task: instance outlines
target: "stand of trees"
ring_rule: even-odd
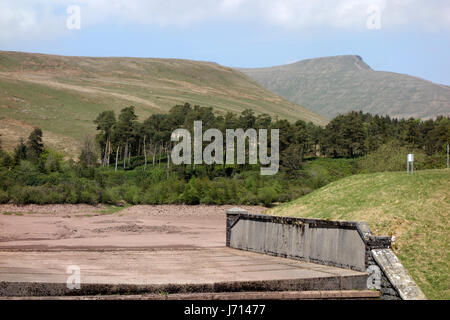
[[[37,128],[32,131],[27,140],[21,140],[12,152],[4,151],[0,142],[0,203],[85,203],[94,204],[101,203],[162,204],[166,203],[207,204],[263,204],[268,206],[275,202],[284,202],[296,198],[337,179],[360,172],[368,172],[404,170],[406,152],[414,152],[417,160],[415,168],[420,169],[445,167],[445,148],[450,139],[450,117],[444,117],[423,121],[416,119],[401,120],[358,112],[353,112],[337,116],[324,127],[301,121],[291,122],[264,114],[256,115],[252,110],[245,110],[239,114],[230,113],[216,114],[209,108],[185,104],[175,106],[166,114],[154,114],[140,123],[133,106],[123,108],[117,116],[112,110],[100,113],[94,121],[97,127],[97,136],[86,136],[78,162],[63,160],[63,155],[44,147],[42,140],[43,131]],[[174,166],[170,165],[171,134],[175,129],[184,128],[191,131],[195,120],[202,120],[204,131],[210,128],[217,128],[225,134],[225,129],[280,129],[280,171],[274,176],[261,176],[258,165],[184,165]]]
[[[280,157],[282,167],[288,170],[297,170],[305,158],[321,156],[336,158],[351,158],[360,157],[376,151],[384,144],[394,141],[411,150],[422,150],[428,155],[442,152],[450,140],[450,118],[441,116],[430,120],[423,121],[416,119],[401,120],[358,112],[351,112],[336,117],[324,128],[300,120],[293,123],[286,120],[273,119],[268,114],[256,115],[252,110],[245,110],[239,115],[229,112],[224,115],[214,115],[213,109],[187,104],[174,106],[167,114],[154,114],[142,122],[139,122],[133,106],[122,109],[117,119],[113,111],[103,111],[94,121],[99,132],[96,137],[101,153],[100,161],[103,166],[115,165],[115,171],[119,160],[124,168],[130,168],[132,157],[144,157],[144,165],[146,169],[148,159],[152,159],[152,166],[160,166],[161,158],[166,159],[172,146],[170,139],[171,133],[178,128],[185,128],[192,131],[194,121],[202,120],[204,130],[217,127],[225,136],[225,130],[240,128],[246,130],[250,128],[280,129]],[[85,162],[85,155],[80,158]]]
[[[19,140],[19,144],[14,148],[14,152],[11,154],[7,152],[2,151],[1,144],[1,139],[0,142],[0,165],[9,169],[19,165],[21,160],[28,160],[34,164],[38,164],[41,156],[44,151],[44,145],[42,139],[43,134],[41,128],[35,128],[31,133],[28,138],[26,142],[22,139]]]
[[[333,119],[324,129],[321,141],[321,147],[323,152],[326,156],[339,157],[354,157],[366,155],[377,150],[384,144],[393,141],[397,141],[400,145],[412,150],[422,150],[428,155],[443,152],[447,144],[450,140],[450,118],[441,116],[436,118],[424,121],[412,118],[405,120],[392,119],[388,116],[382,117],[377,115],[365,114],[361,112],[351,112],[344,115],[340,115]]]

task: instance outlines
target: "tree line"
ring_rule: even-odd
[[[21,139],[12,152],[2,150],[0,141],[0,203],[37,204],[59,203],[154,204],[182,203],[187,204],[263,204],[269,206],[273,203],[290,201],[336,180],[352,174],[404,170],[406,153],[413,151],[416,158],[415,169],[445,168],[445,149],[450,137],[450,118],[438,117],[432,120],[408,119],[394,119],[357,112],[352,112],[338,116],[323,127],[301,121],[292,122],[247,110],[237,114],[229,112],[224,114],[214,113],[212,108],[200,107],[186,104],[175,106],[166,114],[154,114],[140,122],[133,107],[126,107],[117,115],[112,111],[105,111],[96,116],[97,136],[84,140],[79,161],[65,160],[63,155],[44,146],[42,129],[35,128],[25,141]],[[215,127],[225,133],[225,129],[280,129],[280,170],[275,176],[261,176],[257,165],[188,165],[170,166],[171,134],[175,129],[184,128],[192,132],[193,122],[202,120],[204,130]]]
[[[21,138],[18,143],[14,149],[13,153],[11,154],[2,150],[1,138],[0,141],[0,164],[10,169],[15,166],[19,164],[21,160],[28,160],[37,165],[44,151],[44,144],[42,139],[43,133],[40,128],[35,128],[30,134],[26,142]]]
[[[393,141],[412,150],[423,150],[427,155],[443,152],[450,139],[450,118],[442,116],[424,121],[417,119],[399,119],[360,112],[351,112],[335,117],[324,127],[300,120],[292,122],[265,114],[256,114],[251,110],[247,109],[238,114],[230,112],[216,115],[211,107],[192,106],[187,104],[174,106],[167,114],[153,114],[142,122],[139,122],[133,106],[123,108],[117,118],[113,111],[105,111],[99,114],[95,120],[98,132],[96,140],[100,150],[100,157],[89,147],[93,144],[85,143],[80,159],[85,165],[92,165],[100,161],[102,166],[114,166],[117,171],[119,160],[124,169],[131,166],[132,157],[144,157],[144,171],[150,161],[153,167],[161,164],[161,159],[168,159],[172,145],[171,133],[180,127],[192,131],[194,121],[202,120],[204,130],[217,127],[224,135],[226,129],[280,129],[280,165],[288,170],[297,170],[305,158],[317,157],[352,158],[363,156],[375,151],[383,145]]]
[[[300,167],[305,158],[323,157],[336,158],[354,158],[364,156],[377,150],[383,145],[392,142],[411,150],[420,150],[429,155],[445,152],[446,147],[450,140],[450,118],[442,116],[424,121],[419,119],[399,119],[354,111],[335,117],[324,127],[300,120],[293,122],[283,119],[273,118],[267,114],[256,114],[251,110],[247,109],[238,114],[230,112],[216,115],[211,107],[192,106],[187,103],[183,105],[176,105],[165,114],[153,114],[142,122],[138,121],[134,106],[124,107],[118,116],[111,110],[101,112],[94,121],[97,131],[95,139],[85,138],[79,158],[81,165],[88,167],[93,166],[114,167],[116,172],[119,166],[126,170],[142,164],[145,171],[148,165],[161,167],[161,161],[170,166],[169,156],[172,146],[171,133],[178,128],[186,128],[192,133],[194,121],[202,120],[204,130],[211,128],[219,129],[225,135],[225,129],[279,129],[280,136],[279,147],[281,168],[288,171],[296,170]],[[35,128],[26,141],[21,139],[12,154],[2,151],[0,142],[0,152],[3,165],[9,167],[19,164],[21,160],[28,160],[38,164],[40,155],[44,152],[41,128]],[[132,159],[140,159],[133,164]]]

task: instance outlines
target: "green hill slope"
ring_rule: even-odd
[[[173,105],[188,102],[193,105],[210,106],[219,112],[231,111],[236,112],[249,108],[259,113],[266,113],[293,120],[301,119],[319,124],[325,124],[327,119],[284,99],[268,91],[239,71],[212,63],[171,59],[105,58],[72,57],[0,51],[0,133],[5,146],[9,148],[16,144],[19,138],[27,136],[34,126],[40,126],[44,131],[44,137],[47,143],[71,155],[75,155],[86,132],[94,132],[95,128],[92,122],[99,112],[109,109],[117,111],[126,106],[133,105],[142,120],[154,112],[167,112]]]
[[[395,236],[394,250],[408,271],[429,299],[450,299],[450,255],[450,226],[449,222],[450,212],[450,170],[419,170],[411,177],[402,172],[368,174],[351,176],[334,182],[303,197],[291,202],[269,210],[265,213],[286,216],[309,217],[342,220],[364,221],[368,223],[374,234]]]
[[[252,69],[238,69],[251,77],[266,88],[289,100],[304,106],[328,118],[332,118],[340,113],[344,113],[351,110],[360,110],[374,114],[385,115],[400,118],[407,118],[412,117],[425,119],[441,115],[450,115],[450,87],[434,83],[418,78],[403,74],[388,72],[374,71],[358,56],[338,56],[304,60],[291,64],[266,68]]]

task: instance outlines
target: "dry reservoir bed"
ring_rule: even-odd
[[[114,294],[217,292],[307,290],[335,290],[366,289],[367,274],[363,273],[228,248],[225,244],[226,221],[225,210],[233,206],[186,206],[180,205],[144,206],[134,206],[112,213],[110,208],[76,205],[21,206],[0,205],[0,296],[48,296]],[[68,277],[67,268],[74,265],[80,267],[82,290],[68,290],[66,284]],[[261,213],[264,207],[243,207],[251,213]]]
[[[183,205],[133,206],[114,213],[107,214],[108,208],[85,205],[47,205],[43,206],[33,205],[22,206],[8,205],[0,205],[0,249],[33,249],[37,250],[54,249],[79,249],[146,248],[165,248],[210,247],[224,246],[226,220],[225,211],[233,206],[187,206]],[[259,213],[263,211],[264,207],[252,206],[246,206],[250,212]]]

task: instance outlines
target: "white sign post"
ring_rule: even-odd
[[[413,173],[413,169],[414,171],[413,166],[414,158],[413,154],[408,154],[407,157],[407,174],[409,174],[410,170],[410,163],[411,165],[411,176]]]

